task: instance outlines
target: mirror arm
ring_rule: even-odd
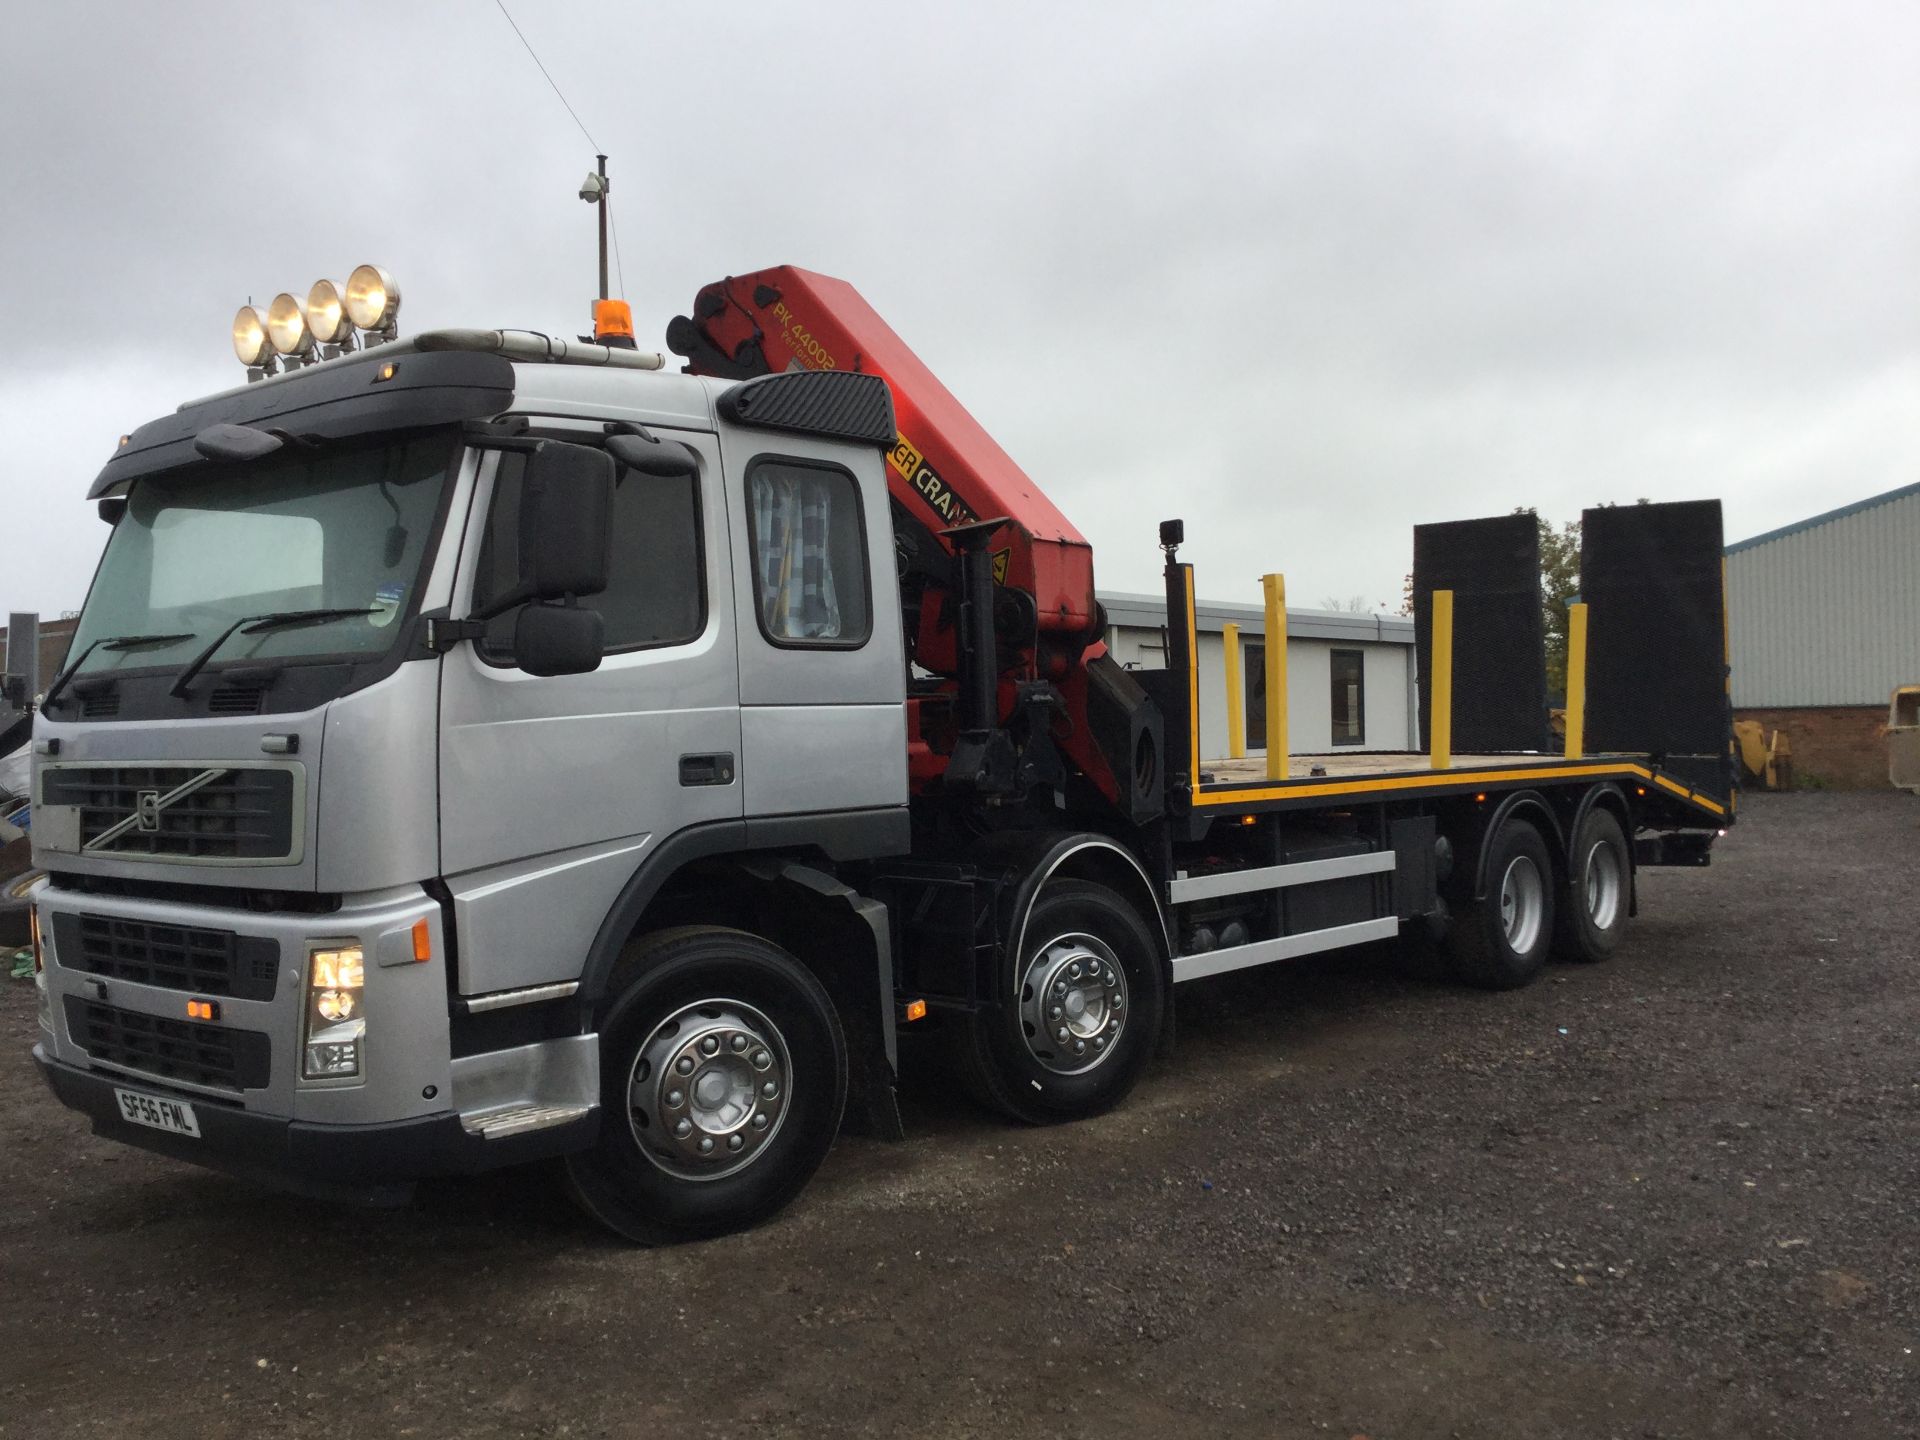
[[[484,623],[534,598],[532,585],[524,581],[515,585],[486,605],[470,612],[469,620]]]

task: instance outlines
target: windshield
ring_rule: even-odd
[[[77,657],[100,641],[81,671],[183,666],[237,620],[279,612],[336,609],[363,612],[309,624],[234,633],[211,664],[324,656],[373,657],[389,650],[420,574],[449,470],[451,441],[439,434],[374,448],[301,452],[251,465],[220,466],[136,480],[106,550],[69,652]],[[152,637],[159,642],[116,648],[115,637]]]

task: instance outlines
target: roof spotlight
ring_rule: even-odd
[[[272,358],[273,352],[265,320],[253,305],[245,305],[238,310],[232,323],[232,339],[235,352],[241,363],[249,367],[265,367]]]
[[[312,286],[305,301],[305,317],[314,340],[322,345],[337,346],[351,342],[354,328],[347,316],[341,286],[323,278]]]
[[[398,286],[384,269],[371,265],[361,265],[353,270],[348,278],[344,299],[347,317],[361,330],[389,336],[396,322],[401,297]]]
[[[290,293],[283,292],[274,298],[268,310],[267,331],[274,349],[281,354],[290,357],[306,357],[314,350],[314,341],[301,303]]]

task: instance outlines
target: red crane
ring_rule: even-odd
[[[1103,618],[1095,596],[1092,548],[1076,528],[849,283],[794,267],[782,266],[724,279],[699,290],[691,314],[671,324],[667,340],[693,373],[740,379],[796,369],[853,371],[884,377],[892,392],[898,435],[886,459],[901,555],[902,594],[913,663],[949,683],[922,689],[913,701],[913,773],[920,788],[958,779],[953,755],[973,758],[962,737],[982,721],[1007,732],[1019,753],[1045,769],[1036,731],[1108,801],[1131,810],[1126,792],[1115,773],[1157,762],[1158,736],[1144,758],[1126,713],[1142,709],[1138,687],[1105,655]],[[967,633],[961,569],[972,555],[992,576],[992,712],[945,722],[957,692],[965,710]]]

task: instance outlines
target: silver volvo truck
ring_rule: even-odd
[[[938,1054],[978,1096],[1030,1123],[1091,1115],[1123,1098],[1169,1030],[1175,982],[1418,930],[1448,931],[1463,979],[1500,986],[1528,980],[1550,951],[1597,960],[1619,942],[1638,864],[1701,863],[1730,798],[1646,755],[1461,754],[1442,772],[1421,756],[1239,779],[1198,756],[1191,572],[1168,552],[1169,666],[1123,673],[1089,634],[1064,648],[1039,641],[979,504],[944,535],[905,508],[895,396],[875,374],[795,370],[736,380],[665,371],[637,351],[470,330],[378,345],[188,404],[124,438],[89,495],[111,529],[65,669],[42,697],[34,733],[40,1036],[34,1054],[54,1091],[104,1135],[286,1187],[390,1201],[419,1179],[556,1156],[584,1208],[623,1235],[651,1243],[718,1233],[772,1215],[808,1181],[843,1126],[897,1138],[893,1083],[902,1028],[944,1032]],[[1108,756],[1115,784],[1093,786],[1079,755]]]

